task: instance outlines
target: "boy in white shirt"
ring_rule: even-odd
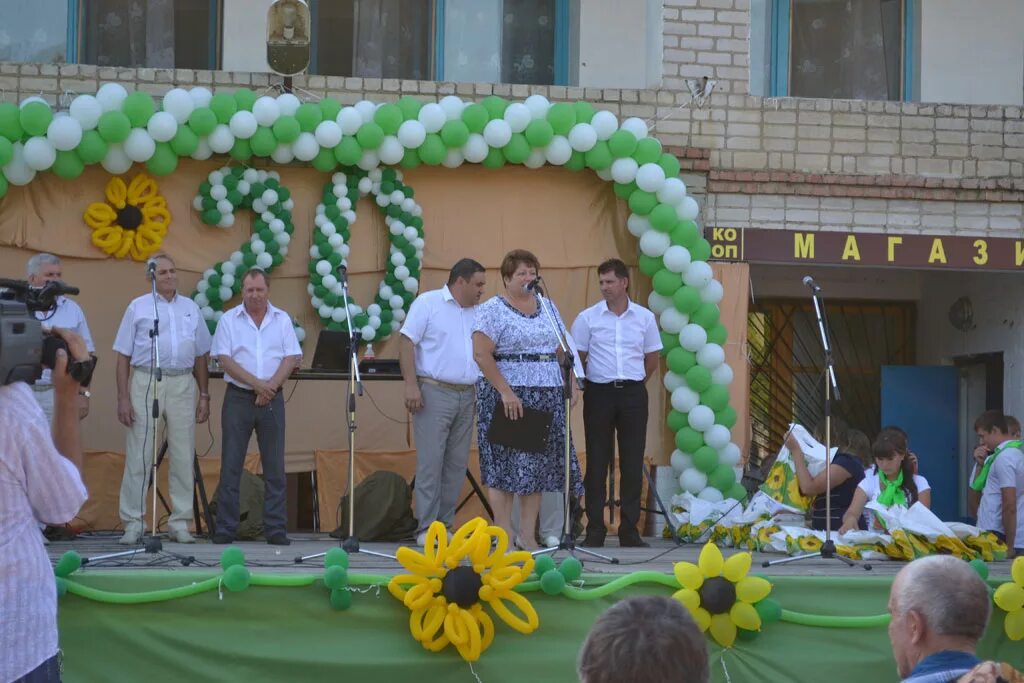
[[[1012,440],[1006,417],[999,411],[991,410],[980,414],[975,423],[975,430],[979,440],[979,446],[974,453],[976,463],[972,474],[968,500],[971,512],[977,511],[977,524],[981,529],[992,531],[1007,543],[1007,560],[1024,553],[1024,530],[1019,519],[1024,516],[1024,453],[1019,440]]]

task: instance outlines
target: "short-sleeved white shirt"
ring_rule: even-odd
[[[170,301],[161,296],[156,297],[159,320],[159,353],[160,367],[168,369],[189,369],[194,367],[195,359],[210,351],[211,336],[197,304],[190,298],[176,293]],[[130,363],[133,367],[150,366],[152,359],[152,344],[150,333],[153,329],[155,316],[153,298],[150,293],[136,298],[127,306],[115,339],[113,350],[130,358]]]
[[[977,525],[980,529],[1005,533],[1002,521],[1002,488],[1016,488],[1017,520],[1016,539],[1007,539],[1007,543],[1016,548],[1024,547],[1024,454],[1021,450],[1013,448],[1005,448],[998,456],[990,469],[988,478],[982,491],[978,514]]]
[[[277,370],[284,358],[302,354],[291,318],[286,312],[268,303],[268,310],[258,328],[242,303],[226,312],[218,323],[214,336],[211,354],[215,356],[229,356],[245,370],[261,381],[269,380]],[[225,373],[224,380],[246,390],[251,387]]]
[[[414,343],[416,371],[418,375],[453,384],[474,384],[481,374],[473,357],[472,334],[475,320],[476,306],[462,307],[447,286],[439,289],[425,292],[413,301],[400,333]]]
[[[607,383],[617,380],[633,380],[642,381],[645,377],[644,354],[659,351],[663,348],[654,313],[630,300],[624,314],[617,315],[609,309],[606,301],[602,300],[581,312],[572,325],[572,334],[580,351],[587,353],[586,368],[586,380],[597,383]]]
[[[35,317],[44,325],[50,327],[58,327],[68,329],[82,337],[89,352],[94,354],[95,348],[87,322],[82,309],[77,302],[61,295],[56,301],[56,308],[52,311],[35,311]],[[36,385],[52,385],[51,370],[44,368],[40,379],[35,382]]]
[[[858,488],[864,492],[867,497],[868,502],[875,501],[881,492],[881,484],[876,467],[865,471],[865,477],[858,483]],[[932,488],[925,477],[916,474],[912,477],[919,494]],[[865,514],[868,521],[868,529],[878,528],[877,520],[870,510],[865,510]],[[908,506],[910,502],[908,499]]]

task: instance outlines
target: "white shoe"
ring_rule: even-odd
[[[195,538],[185,529],[180,529],[176,530],[172,529],[169,533],[169,539],[175,543],[190,544],[195,543]]]
[[[137,545],[141,537],[141,533],[140,529],[130,528],[125,531],[122,537],[117,542],[122,545]]]
[[[543,539],[545,547],[558,547],[560,544],[560,540],[557,536],[553,535],[549,535]]]
[[[426,545],[427,531],[422,531],[424,532],[419,533],[416,538],[416,542],[418,546],[423,547]]]

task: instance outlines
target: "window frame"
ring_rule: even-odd
[[[791,63],[792,5],[793,0],[772,0],[770,11],[770,42],[769,97],[790,97],[789,86],[789,78]],[[915,93],[918,86],[916,74],[917,44],[917,0],[901,0],[901,51],[902,63],[901,68],[900,99],[891,101],[915,102]]]

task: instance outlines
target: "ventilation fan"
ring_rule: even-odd
[[[951,306],[948,313],[948,318],[951,325],[956,329],[963,332],[967,332],[975,328],[973,316],[973,306],[971,300],[967,297],[961,297],[954,302]]]

